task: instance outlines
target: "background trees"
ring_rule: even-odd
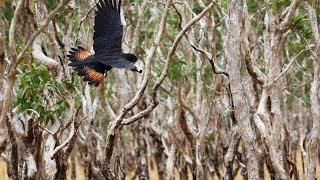
[[[250,179],[269,177],[278,179],[299,178],[314,179],[317,175],[320,112],[318,103],[320,43],[319,26],[320,14],[318,1],[281,0],[263,1],[240,0],[220,1],[187,0],[183,1],[123,0],[124,51],[138,54],[140,67],[144,69],[143,75],[121,70],[113,70],[98,88],[90,87],[74,74],[68,66],[66,56],[70,48],[79,45],[92,48],[92,28],[96,0],[86,1],[77,0],[47,1],[18,0],[1,2],[0,37],[0,115],[0,148],[2,158],[8,166],[8,176],[14,179],[26,178],[35,179],[44,178],[65,179],[68,171],[72,178],[79,177],[78,164],[84,169],[85,177],[100,179],[104,177],[112,178],[135,177],[147,179],[155,173],[162,179],[168,179],[193,177],[199,179],[211,177],[230,179],[241,176]]]

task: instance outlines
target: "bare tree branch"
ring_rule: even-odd
[[[178,100],[181,106],[185,109],[191,114],[195,121],[195,122],[199,123],[200,122],[200,118],[192,108],[191,110],[191,107],[187,105],[183,98],[182,99],[181,86],[178,91]]]
[[[0,117],[0,123],[5,121],[6,115],[9,110],[12,101],[11,97],[12,95],[12,91],[16,78],[16,70],[18,65],[23,58],[24,55],[38,35],[47,27],[49,23],[55,16],[64,6],[69,0],[64,0],[60,2],[60,3],[49,15],[44,21],[40,23],[40,27],[37,31],[32,34],[27,43],[17,57],[15,59],[15,55],[12,54],[10,55],[14,57],[13,61],[10,65],[7,77],[8,81],[5,87],[4,92],[4,97],[1,114]],[[10,31],[13,32],[15,31],[15,26],[16,25],[12,25]],[[12,40],[11,44],[14,44],[14,40],[12,36],[11,42]],[[18,10],[14,13],[18,13],[20,8],[18,5]],[[20,0],[19,3],[23,3],[23,0]],[[17,17],[17,14],[13,15]],[[11,22],[13,23],[15,24],[15,22]]]
[[[16,54],[15,49],[15,42],[14,38],[15,34],[14,36],[16,29],[16,27],[18,16],[20,13],[22,6],[24,2],[24,0],[19,0],[17,4],[16,9],[15,9],[13,18],[12,18],[9,30],[9,36],[8,34],[9,43],[8,41],[9,47],[10,55],[14,56],[12,58],[14,59]]]
[[[49,69],[53,69],[57,68],[58,65],[59,67],[59,63],[53,59],[47,56],[42,52],[41,45],[40,46],[39,42],[35,41],[32,46],[33,51],[32,52],[33,57],[36,59],[43,65]]]
[[[71,126],[71,130],[67,139],[53,150],[52,155],[52,157],[50,158],[52,158],[60,151],[65,147],[66,147],[71,140],[75,135],[76,132],[75,127],[75,122],[72,122]]]
[[[296,61],[298,57],[304,53],[304,52],[308,50],[303,50],[299,52],[296,56],[292,58],[284,70],[282,70],[282,72],[271,82],[273,83],[280,79],[289,69],[293,63],[294,62]]]
[[[154,86],[154,91],[156,91],[162,83],[167,76],[168,74],[168,70],[170,62],[178,45],[178,44],[183,36],[190,28],[193,25],[198,21],[212,8],[213,8],[216,3],[215,2],[211,2],[201,13],[196,16],[189,22],[188,22],[178,34],[175,39],[172,45],[169,50],[168,54],[165,61],[166,62],[160,77],[159,78],[157,82]]]
[[[144,77],[139,90],[136,94],[134,98],[126,105],[122,108],[117,118],[113,121],[111,123],[108,129],[108,132],[106,142],[105,156],[103,162],[103,175],[108,178],[108,165],[110,161],[113,151],[114,144],[115,138],[115,132],[117,128],[121,123],[126,113],[134,107],[138,102],[141,98],[144,92],[149,81],[151,69],[151,60],[153,59],[155,52],[158,47],[164,31],[166,19],[171,5],[172,0],[168,0],[165,7],[164,12],[162,15],[159,27],[159,30],[153,44],[149,51],[149,52],[145,61],[145,68]]]
[[[58,6],[52,11],[50,13],[46,19],[42,22],[41,22],[38,30],[31,35],[28,41],[22,50],[17,57],[15,61],[15,64],[19,64],[25,54],[26,51],[28,50],[35,40],[40,33],[45,30],[45,29],[53,18],[56,16],[59,11],[61,11],[70,0],[62,0]]]
[[[299,4],[300,0],[293,0],[286,15],[282,21],[279,26],[280,30],[284,31],[287,27],[291,19],[295,12],[298,7],[298,2]]]

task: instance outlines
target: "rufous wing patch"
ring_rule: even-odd
[[[84,76],[83,80],[86,81],[88,81],[88,84],[97,86],[103,81],[104,75],[103,73],[97,71],[94,67],[95,66],[89,66],[83,65],[81,66],[75,67],[75,70],[79,76]],[[83,61],[84,60],[90,56],[93,55],[90,51],[80,46],[77,47],[79,48],[71,48],[71,50],[67,56],[71,62]]]
[[[98,86],[102,81],[104,77],[104,75],[103,74],[98,72],[91,68],[86,66],[84,72],[84,73],[85,78],[83,79],[89,81],[89,84],[95,84],[93,85]]]
[[[92,55],[92,53],[88,50],[80,46],[79,46],[77,50],[77,52],[76,50],[74,56],[77,60],[81,61]]]
[[[90,56],[93,55],[90,51],[80,46],[77,47],[79,48],[71,48],[71,50],[70,50],[68,55],[67,56],[71,62],[83,61],[84,60]]]

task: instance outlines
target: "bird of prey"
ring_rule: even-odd
[[[120,12],[121,0],[119,0],[118,7],[116,1],[117,0],[100,0],[97,6],[96,17],[95,15],[94,35],[93,39],[94,41],[93,48],[95,55],[88,50],[80,46],[77,48],[72,48],[67,56],[71,62],[69,65],[73,67],[79,76],[84,76],[83,80],[88,82],[91,86],[92,85],[98,86],[106,76],[108,71],[113,68],[117,68],[121,69],[124,68],[141,73],[134,64],[137,60],[137,58],[134,54],[122,52],[122,45],[123,27],[121,23]]]

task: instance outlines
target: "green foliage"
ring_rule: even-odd
[[[77,86],[76,86],[75,82],[64,82],[64,86],[66,89],[67,90],[72,92],[76,90]]]
[[[158,79],[161,75],[161,71],[162,72],[160,68],[156,67],[152,69],[152,71],[155,75]]]
[[[106,92],[107,90],[106,94],[107,98],[112,101],[113,100],[115,99],[114,90],[113,90],[111,85],[113,84],[109,83],[107,84],[107,88]]]
[[[197,74],[201,69],[198,67],[197,66],[195,57],[194,56],[191,62],[187,64],[183,58],[173,57],[173,58],[170,63],[168,73],[168,77],[171,82],[175,83],[179,81],[182,77],[188,77],[186,78],[191,79],[195,80],[197,78]],[[210,67],[209,66],[206,70],[205,68],[204,74],[202,74],[207,81],[208,79],[208,83],[212,78],[212,71]],[[160,76],[161,72],[161,70],[156,68],[152,71],[157,75],[155,76]]]
[[[290,50],[290,51],[298,53],[305,48],[305,45],[300,42],[301,41],[295,40],[297,41],[291,41],[293,42],[289,43],[288,50]]]
[[[154,28],[150,26],[148,27],[146,28],[148,29],[142,30],[141,31],[139,35],[139,44],[143,44],[146,39],[152,39],[154,35]],[[145,54],[145,49],[144,51],[143,46],[139,46],[140,49],[139,50],[140,53]]]
[[[186,64],[184,60],[180,58],[175,57],[171,60],[168,73],[168,77],[170,81],[175,82],[180,79],[179,78],[183,75],[185,71],[184,72],[185,68],[184,67]]]
[[[46,0],[45,2],[47,5],[49,10],[51,11],[57,7],[59,3],[59,1]]]
[[[228,1],[226,0],[221,0],[220,3],[221,3],[221,7],[225,10],[226,10],[228,5]]]
[[[196,79],[197,75],[197,72],[200,70],[197,66],[195,56],[192,60],[191,64],[191,68],[187,73],[188,76],[191,77],[193,78],[191,79]]]
[[[61,23],[62,24],[66,24],[66,20],[67,21],[69,20],[67,19],[66,18],[69,12],[67,11],[69,10],[64,9],[58,13],[55,19],[55,21]]]
[[[173,37],[177,35],[179,31],[179,27],[178,26],[180,22],[179,15],[176,13],[169,13],[167,19],[168,26],[167,29],[170,35],[174,36]]]
[[[130,0],[130,3],[141,4],[142,4],[142,0]]]
[[[192,7],[192,11],[197,14],[201,13],[202,10],[199,4],[198,3],[194,3],[194,5]]]
[[[256,13],[257,9],[258,9],[259,3],[256,2],[256,0],[248,0],[247,3],[249,13]]]
[[[0,16],[4,16],[7,20],[8,21],[10,22],[13,17],[14,11],[13,6],[12,8],[12,3],[10,1],[6,1],[5,5],[4,7],[0,7]]]
[[[208,146],[210,146],[213,141],[213,136],[210,132],[210,135],[209,133],[205,135],[205,144]]]
[[[303,78],[304,75],[302,71],[298,71],[295,76],[295,79],[299,80],[297,81],[302,81],[304,77]]]
[[[290,25],[297,28],[303,28],[303,27],[305,20],[304,20],[307,15],[301,11],[297,11],[297,14],[296,12],[295,16],[292,17]]]
[[[204,70],[203,75],[204,80],[207,84],[211,82],[212,80],[212,76],[213,74],[211,66],[207,66]]]
[[[19,74],[17,83],[18,85],[18,90],[16,95],[14,98],[14,106],[18,107],[19,111],[29,113],[25,110],[32,109],[39,113],[40,123],[46,124],[54,119],[54,115],[59,116],[63,115],[64,111],[69,107],[67,100],[63,97],[62,92],[65,87],[70,90],[75,89],[74,84],[66,83],[68,84],[64,85],[60,82],[52,82],[52,77],[48,70],[45,67],[33,64],[26,72]],[[56,96],[56,100],[52,106],[48,104],[45,98],[45,94]]]
[[[141,29],[139,34],[139,38],[138,41],[139,39],[138,45],[139,43],[138,50],[138,54],[141,56],[145,55],[146,53],[145,49],[143,45],[147,42],[148,39],[152,39],[154,36],[155,31],[154,26],[149,26],[147,27],[145,28],[147,29]],[[144,15],[147,19],[151,18],[151,12],[149,8],[144,14]]]
[[[303,10],[298,10],[297,12],[292,18],[290,22],[289,27],[293,30],[297,31],[303,34],[301,34],[304,38],[309,39],[312,37],[312,32],[309,20],[308,21],[307,13],[302,11]]]
[[[301,99],[302,99],[304,103],[308,106],[310,106],[310,94],[308,93],[309,94],[304,94]]]
[[[267,4],[268,8],[270,8],[276,12],[276,13],[280,13],[283,10],[289,6],[290,6],[291,2],[290,0],[269,0]]]

